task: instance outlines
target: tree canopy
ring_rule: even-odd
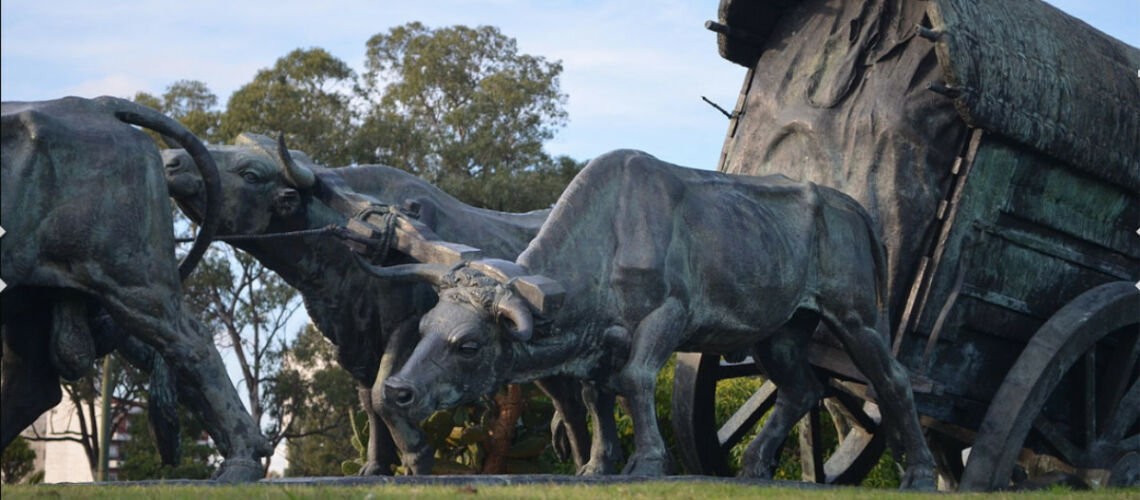
[[[357,79],[354,71],[344,62],[320,48],[295,50],[277,60],[273,67],[260,70],[251,82],[238,89],[230,98],[222,121],[221,132],[230,139],[243,132],[271,133],[281,132],[286,133],[292,147],[305,151],[318,163],[331,166],[341,166],[352,162],[353,158],[349,148],[355,128],[354,124],[356,115],[353,109],[353,97],[357,92]]]
[[[194,80],[180,80],[168,86],[161,97],[142,92],[135,93],[133,101],[156,109],[179,121],[185,127],[202,140],[211,143],[223,142],[225,138],[220,129],[222,112],[217,110],[218,98],[208,87],[205,82]]]
[[[542,147],[567,120],[563,106],[567,98],[558,88],[562,64],[519,52],[515,40],[491,26],[429,28],[416,21],[373,36],[367,43],[363,91],[370,104],[356,139],[361,161],[386,163],[417,174],[470,204],[501,210],[522,210],[546,207],[557,197],[540,200],[514,199],[527,194],[517,184],[524,179],[540,185],[544,175],[528,176],[527,172],[546,174],[559,168]],[[560,188],[568,179],[559,179]]]

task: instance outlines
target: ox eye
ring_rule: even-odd
[[[259,176],[255,173],[251,171],[246,171],[241,173],[241,176],[246,182],[254,184],[259,183],[261,180]]]
[[[457,348],[457,352],[461,355],[466,357],[470,357],[476,355],[481,347],[480,343],[473,341],[467,341],[460,344]]]

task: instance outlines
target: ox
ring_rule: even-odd
[[[385,382],[386,402],[415,421],[437,409],[465,403],[502,385],[555,375],[568,375],[588,381],[588,407],[602,431],[596,433],[590,468],[605,469],[599,449],[613,437],[612,407],[615,393],[627,399],[634,425],[636,451],[625,465],[625,474],[660,475],[668,470],[668,455],[657,426],[654,402],[655,376],[674,351],[733,353],[748,350],[780,390],[775,410],[746,453],[742,476],[771,478],[779,447],[789,430],[824,393],[807,360],[807,345],[820,320],[838,337],[879,395],[887,417],[901,429],[909,464],[903,485],[931,489],[933,461],[920,429],[906,372],[889,354],[883,300],[884,252],[865,211],[852,199],[835,190],[780,177],[754,178],[677,167],[637,151],[615,151],[595,159],[571,182],[538,235],[514,263],[474,262],[458,269],[423,263],[371,269],[375,274],[395,280],[428,280],[439,288],[440,302],[420,321],[421,339],[405,366]],[[559,281],[565,288],[563,305],[556,311],[525,294],[511,278],[534,273]],[[498,273],[478,272],[479,267],[499,269]]]
[[[218,200],[217,174],[203,146],[187,130],[163,114],[127,101],[106,97],[90,100],[73,97],[43,102],[7,102],[2,104],[2,202],[0,222],[8,232],[0,242],[3,280],[9,285],[2,293],[3,349],[2,429],[4,447],[41,414],[61,401],[59,377],[74,378],[83,374],[96,358],[119,343],[113,332],[125,332],[130,352],[155,350],[171,365],[182,395],[202,421],[226,460],[214,477],[224,481],[256,480],[264,475],[258,459],[272,452],[245,410],[207,331],[183,309],[180,281],[200,259],[216,226],[216,203],[206,211],[211,213],[181,268],[175,262],[173,226],[158,150],[148,136],[128,124],[141,125],[175,139],[202,161],[202,189]]]
[[[332,224],[343,225],[362,200],[397,206],[413,200],[419,207],[419,221],[447,240],[475,245],[492,257],[515,258],[537,232],[550,210],[516,214],[479,209],[462,203],[426,181],[395,168],[376,165],[328,169],[313,164],[307,156],[263,135],[241,134],[232,146],[213,146],[209,151],[219,166],[223,195],[219,235],[258,235],[324,228]],[[253,256],[302,293],[306,309],[321,333],[337,346],[338,362],[353,375],[371,428],[367,463],[360,474],[391,474],[391,466],[399,462],[389,428],[395,429],[401,450],[425,450],[426,441],[416,422],[405,421],[398,415],[389,415],[387,427],[380,419],[382,381],[396,368],[402,365],[417,341],[419,317],[436,301],[430,287],[374,279],[357,265],[353,253],[338,239],[312,235],[292,238],[235,241],[230,243]],[[551,424],[558,444],[564,435],[563,453],[570,452],[579,466],[585,462],[589,445],[585,409],[577,395],[578,385],[569,379],[540,380],[539,386],[551,395],[560,416]],[[191,219],[200,219],[201,197],[192,159],[182,150],[163,151],[171,193]],[[433,466],[433,454],[404,452],[403,460],[413,473],[427,474]],[[394,251],[390,262],[404,262]]]

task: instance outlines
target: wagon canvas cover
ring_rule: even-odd
[[[860,18],[865,25],[868,21],[894,25],[898,33],[884,35],[902,39],[913,35],[920,11],[935,35],[935,48],[944,86],[953,94],[957,110],[965,123],[1009,138],[1068,163],[1080,169],[1135,190],[1140,190],[1140,74],[1140,51],[1039,0],[925,0],[898,3],[872,0],[859,3],[862,12],[879,14],[876,19]],[[748,67],[755,64],[786,13],[795,5],[820,2],[789,0],[724,0],[719,7],[719,21],[731,27],[739,36],[720,36],[718,42],[721,56]],[[835,20],[845,20],[838,11]]]

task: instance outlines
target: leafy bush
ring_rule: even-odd
[[[177,466],[164,465],[157,451],[157,447],[153,433],[148,423],[146,412],[130,415],[127,433],[131,436],[122,446],[121,451],[125,459],[122,463],[118,476],[120,480],[175,479],[209,479],[216,468],[216,450],[199,440],[206,434],[203,425],[183,408],[179,407],[179,413],[181,448],[181,461]]]
[[[35,451],[31,449],[27,441],[22,436],[17,436],[3,451],[2,457],[0,457],[0,473],[2,473],[2,480],[4,484],[17,484],[34,469],[36,455]]]

